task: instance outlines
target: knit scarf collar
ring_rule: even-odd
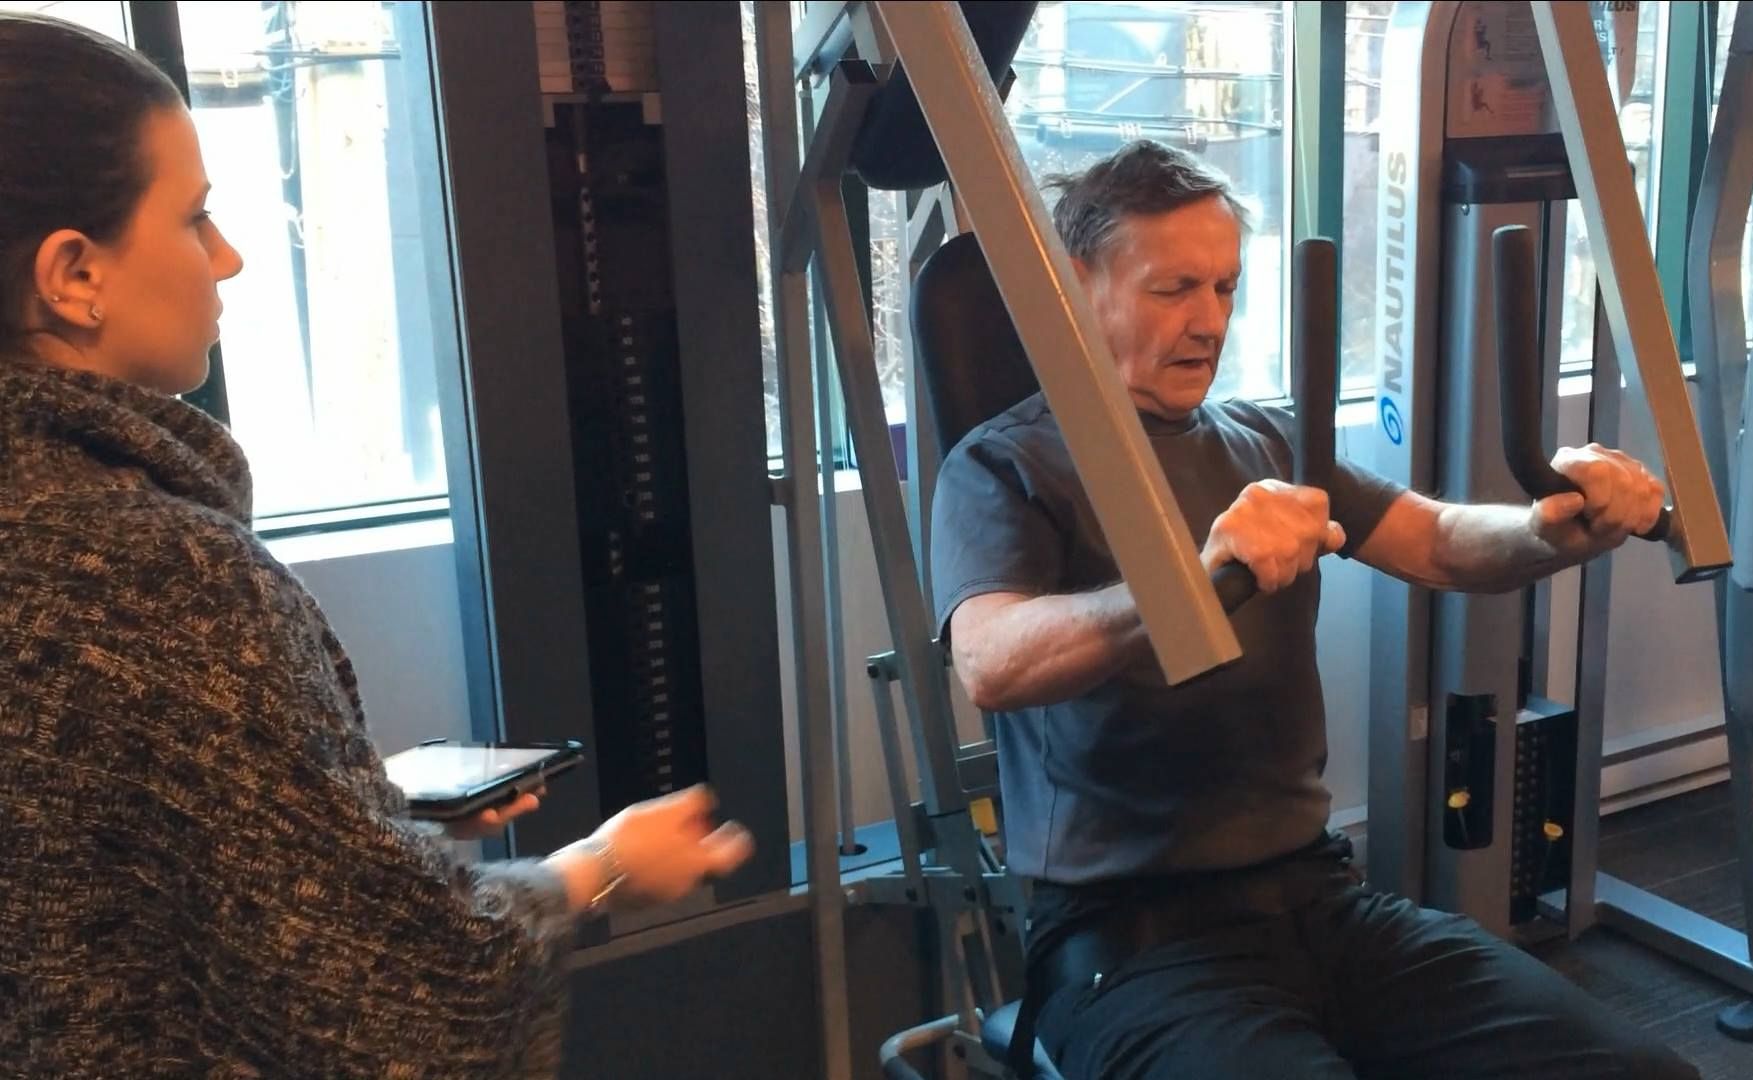
[[[177,399],[93,372],[71,370],[12,357],[0,357],[0,503],[89,490],[152,486],[249,524],[251,509],[251,477],[243,451],[226,429],[204,412]]]

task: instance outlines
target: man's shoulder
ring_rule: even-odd
[[[1032,442],[1047,439],[1062,442],[1062,437],[1056,420],[1043,393],[1036,392],[988,420],[974,427],[964,439],[965,443]]]
[[[1037,392],[971,429],[951,452],[951,457],[971,457],[988,464],[1011,463],[1022,469],[1055,468],[1068,455],[1061,430],[1042,393]]]
[[[1207,416],[1219,425],[1242,428],[1271,438],[1289,440],[1294,430],[1294,417],[1290,411],[1282,407],[1266,405],[1244,398],[1234,398],[1226,400],[1206,402]]]

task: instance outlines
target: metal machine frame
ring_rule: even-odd
[[[1670,543],[1676,583],[1710,578],[1731,563],[1731,548],[1665,309],[1604,66],[1586,7],[1570,4],[1493,5],[1488,28],[1485,4],[1442,2],[1397,5],[1384,78],[1421,91],[1386,103],[1383,127],[1382,218],[1378,470],[1420,489],[1467,501],[1523,496],[1496,458],[1497,400],[1485,238],[1503,224],[1525,224],[1548,245],[1563,242],[1562,193],[1526,200],[1520,210],[1457,197],[1438,207],[1458,126],[1450,95],[1500,81],[1525,95],[1498,98],[1523,109],[1543,109],[1518,136],[1527,139],[1558,130],[1595,255],[1600,290],[1591,437],[1617,441],[1621,355],[1635,357],[1626,381],[1650,406],[1673,500]],[[1376,883],[1432,905],[1466,912],[1497,933],[1522,936],[1507,910],[1515,868],[1508,836],[1515,807],[1517,729],[1528,710],[1487,728],[1494,756],[1489,813],[1492,843],[1468,848],[1444,832],[1466,795],[1440,786],[1457,744],[1447,726],[1456,699],[1470,694],[1517,702],[1527,696],[1516,671],[1522,614],[1509,598],[1438,597],[1383,578],[1375,593],[1370,778],[1370,875]],[[1540,895],[1539,912],[1576,935],[1597,921],[1626,928],[1668,926],[1643,936],[1701,939],[1682,914],[1596,869],[1610,567],[1605,561],[1584,568],[1571,806],[1569,887]],[[1501,33],[1496,52],[1520,66],[1508,74],[1455,63],[1453,49],[1470,47],[1456,28],[1471,18],[1477,41]],[[1447,357],[1443,402],[1452,434],[1439,437],[1438,371]],[[1542,318],[1547,355],[1557,337],[1556,304]],[[1545,355],[1544,401],[1553,401],[1556,357]],[[1547,266],[1547,294],[1556,294],[1561,267]],[[1544,434],[1550,448],[1554,419],[1548,409]],[[1535,621],[1548,624],[1551,612],[1538,606]]]
[[[1753,7],[1738,8],[1729,44],[1720,97],[1688,238],[1687,292],[1701,407],[1701,428],[1718,501],[1731,514],[1735,566],[1717,585],[1719,649],[1724,695],[1724,716],[1743,913],[1753,912],[1753,515],[1746,484],[1753,475],[1753,443],[1744,435],[1748,369],[1742,278],[1744,240],[1749,206],[1753,201],[1753,130],[1744,119],[1753,103]],[[1748,993],[1753,993],[1753,966],[1747,935],[1604,874],[1595,875],[1595,919]],[[1725,1034],[1753,1041],[1753,1002],[1726,1007],[1717,1022]],[[1663,750],[1678,744],[1671,740],[1658,745]]]

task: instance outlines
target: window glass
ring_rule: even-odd
[[[180,3],[179,9],[193,110],[213,188],[207,208],[246,261],[243,274],[222,286],[221,346],[231,423],[255,470],[257,516],[361,506],[445,494],[446,485],[433,355],[435,340],[457,333],[448,302],[448,263],[422,217],[418,194],[439,167],[423,47],[403,38],[423,36],[419,3],[269,2]]]
[[[1634,33],[1629,41],[1621,39],[1609,18],[1597,13],[1597,34],[1602,36],[1603,56],[1608,65],[1609,85],[1619,105],[1620,128],[1633,169],[1639,201],[1653,239],[1654,224],[1651,209],[1657,170],[1658,123],[1655,113],[1657,56],[1659,48],[1658,3],[1639,3]],[[1572,200],[1566,212],[1566,244],[1560,362],[1565,370],[1585,370],[1592,366],[1596,277],[1580,204]]]
[[[1033,177],[1083,168],[1134,139],[1149,138],[1190,149],[1230,175],[1251,207],[1255,226],[1244,247],[1244,273],[1214,394],[1276,398],[1287,392],[1283,332],[1287,86],[1285,41],[1288,5],[1271,0],[1232,3],[1184,2],[1106,3],[1087,0],[1042,3],[1014,65],[1017,76],[1005,109]],[[905,419],[903,292],[908,286],[903,195],[872,191],[869,208],[876,357],[885,410],[892,425]],[[779,454],[779,399],[766,261],[767,225],[751,3],[744,1],[745,77],[749,106],[762,303],[769,456]]]
[[[1369,394],[1375,378],[1375,333],[1380,120],[1382,103],[1383,49],[1393,3],[1389,0],[1352,1],[1345,4],[1345,65],[1343,107],[1344,150],[1341,261],[1341,394]]]
[[[1025,160],[1037,181],[1049,174],[1078,171],[1136,138],[1149,138],[1192,151],[1229,175],[1251,207],[1255,226],[1244,243],[1244,271],[1213,396],[1282,397],[1286,391],[1283,306],[1286,241],[1286,135],[1289,100],[1285,61],[1288,5],[1276,2],[1158,2],[1110,3],[1070,0],[1042,4],[1014,64],[1017,80],[1005,104]]]
[[[1374,378],[1378,155],[1382,93],[1383,50],[1392,3],[1379,0],[1346,3],[1344,226],[1342,253],[1342,390],[1353,393],[1368,391]],[[1647,218],[1655,180],[1657,128],[1654,111],[1658,23],[1656,3],[1641,3],[1638,9],[1634,32],[1623,43],[1610,31],[1602,48],[1617,69],[1622,48],[1625,56],[1625,94],[1620,100],[1620,126],[1635,173],[1639,199]],[[1568,368],[1586,368],[1592,361],[1595,276],[1580,208],[1574,201],[1566,207],[1565,270],[1562,321],[1562,361]],[[1618,95],[1618,79],[1610,81]]]

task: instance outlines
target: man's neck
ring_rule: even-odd
[[[1147,431],[1160,432],[1175,432],[1187,430],[1195,422],[1197,410],[1179,410],[1170,408],[1153,398],[1135,393],[1130,395]]]

